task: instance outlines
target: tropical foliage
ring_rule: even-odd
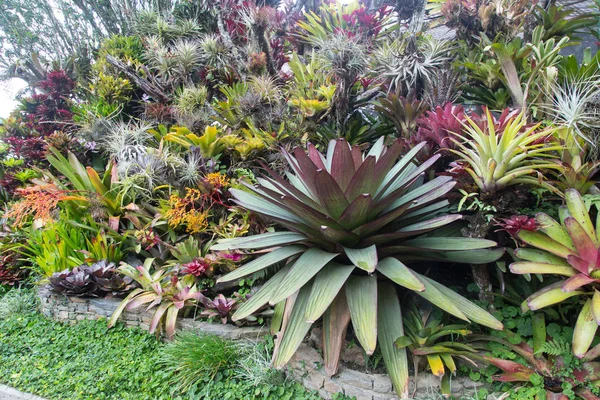
[[[119,0],[105,4],[94,0],[25,2],[8,0],[0,5],[0,67],[3,77],[27,81],[14,111],[0,122],[0,200],[3,204],[0,234],[0,292],[36,283],[68,296],[118,297],[121,303],[108,324],[115,327],[124,310],[150,311],[149,330],[173,339],[179,317],[225,324],[266,325],[276,337],[271,366],[284,368],[315,323],[322,328],[324,371],[335,376],[352,341],[358,343],[373,365],[381,358],[399,396],[408,395],[409,369],[439,376],[443,395],[451,394],[452,375],[467,373],[506,382],[508,376],[520,386],[508,396],[527,398],[549,395],[591,398],[599,393],[593,374],[572,379],[557,371],[562,364],[572,373],[595,369],[600,311],[597,274],[600,112],[600,54],[589,48],[599,26],[595,11],[533,1],[443,0],[399,2],[354,0],[349,2],[224,0],[213,2]],[[192,387],[196,368],[172,361],[174,374],[183,377],[173,386]],[[543,335],[539,314],[552,321]],[[509,392],[511,388],[496,382],[495,389]]]

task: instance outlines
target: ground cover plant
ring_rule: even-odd
[[[274,337],[271,365],[282,370],[314,325],[322,330],[324,371],[335,376],[349,342],[359,344],[371,365],[379,355],[398,395],[407,396],[409,373],[431,372],[440,379],[442,395],[449,395],[453,375],[465,373],[517,398],[598,398],[597,359],[599,355],[598,208],[600,54],[597,50],[598,10],[537,1],[439,0],[425,2],[228,0],[197,2],[175,0],[99,2],[85,0],[33,7],[22,0],[10,0],[0,8],[8,17],[0,21],[2,79],[19,78],[27,82],[16,109],[0,123],[0,294],[7,292],[0,315],[10,315],[28,295],[21,287],[46,284],[55,292],[74,297],[116,297],[121,304],[106,326],[115,328],[123,310],[150,310],[150,331],[168,340],[177,339],[177,319],[192,318],[224,324],[266,325]],[[176,343],[203,343],[204,337],[183,335],[171,348],[171,363],[145,372],[158,387],[196,387],[194,362],[176,363],[196,355]],[[205,370],[207,384],[237,393],[244,380]],[[123,340],[128,334],[118,328],[103,343]],[[26,314],[35,326],[60,327]],[[246,364],[246,377],[257,371],[272,370]],[[254,352],[251,358],[265,361],[265,352]],[[6,321],[14,331],[20,322],[9,317]],[[238,349],[225,364],[239,361]],[[86,322],[81,329],[101,329]],[[46,38],[60,38],[53,47]]]
[[[304,390],[299,384],[290,382],[283,378],[254,385],[243,380],[237,374],[237,359],[245,358],[238,344],[212,336],[202,337],[192,332],[191,337],[197,339],[191,344],[189,334],[168,345],[163,344],[152,335],[137,329],[128,329],[120,325],[115,329],[107,330],[105,321],[85,321],[75,326],[66,325],[48,320],[33,309],[25,310],[23,306],[31,303],[31,299],[20,299],[21,308],[12,308],[10,315],[0,315],[0,345],[3,377],[0,382],[49,399],[214,399],[218,398],[245,399],[252,392],[256,398],[273,399],[319,399],[317,395]],[[173,390],[172,382],[177,382],[184,371],[173,368],[182,361],[172,359],[173,348],[181,346],[189,350],[195,346],[199,351],[189,356],[194,358],[194,365],[198,366],[198,362],[204,360],[203,369],[194,369],[193,381],[183,390]],[[212,343],[220,343],[219,349],[212,345],[211,352],[205,352],[201,340]],[[6,299],[7,294],[0,302],[3,311],[15,299]],[[208,364],[206,358],[226,360]],[[26,291],[30,297],[36,296],[34,291]]]

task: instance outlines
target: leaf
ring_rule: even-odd
[[[274,335],[280,331],[282,324],[285,307],[285,301],[280,302],[275,305],[273,314],[271,318],[271,322],[269,327],[271,335]]]
[[[332,219],[337,220],[339,219],[343,212],[350,204],[339,186],[328,172],[324,170],[318,170],[315,175],[314,180],[314,184],[316,188],[316,194],[319,200],[319,203],[326,209],[328,214]]]
[[[326,311],[323,317],[323,349],[324,367],[327,374],[330,377],[337,373],[341,351],[346,333],[350,320],[350,315],[344,289],[338,293],[338,294],[330,306]]]
[[[592,314],[592,299],[588,299],[584,304],[580,312],[574,328],[572,347],[573,347],[573,353],[577,358],[582,358],[589,349],[594,339],[598,326]]]
[[[382,281],[379,285],[377,317],[379,339],[379,343],[386,368],[397,395],[401,398],[408,398],[408,364],[406,350],[403,348],[399,348],[394,344],[397,338],[404,336],[400,303],[394,286]]]
[[[555,304],[559,303],[571,297],[585,293],[581,291],[564,292],[561,287],[565,281],[559,281],[544,288],[536,292],[527,298],[524,302],[530,310],[537,310]]]
[[[544,313],[540,312],[532,314],[533,339],[533,346],[534,354],[538,354],[541,350],[547,339],[547,333],[546,328],[545,317]]]
[[[416,276],[414,272],[397,259],[389,257],[381,261],[378,266],[377,270],[395,283],[414,291],[422,291],[426,289],[422,281]]]
[[[217,242],[217,244],[211,246],[211,250],[222,251],[241,249],[257,249],[273,247],[302,241],[307,239],[307,237],[301,234],[293,232],[269,232],[262,234],[249,236],[230,239],[222,239]]]
[[[371,207],[372,199],[371,195],[366,194],[356,197],[344,211],[338,221],[340,225],[349,230],[352,230],[365,224],[368,220],[368,215]]]
[[[296,245],[291,245],[276,249],[267,254],[260,257],[236,269],[230,273],[217,279],[217,283],[224,282],[229,282],[256,272],[279,262],[287,259],[292,256],[304,251],[307,247]]]
[[[495,43],[491,45],[491,47],[497,55],[505,80],[506,86],[514,103],[515,108],[520,109],[525,105],[525,98],[517,70],[514,62],[505,44],[501,43]]]
[[[497,243],[493,241],[484,239],[456,237],[424,237],[405,241],[402,245],[433,250],[470,250],[485,249],[497,246]]]
[[[368,247],[360,249],[352,248],[348,248],[344,247],[344,251],[347,256],[353,264],[357,267],[370,273],[374,272],[378,264],[377,249],[378,248],[374,245]]]
[[[167,339],[171,339],[174,337],[177,319],[178,313],[178,308],[172,305],[167,309],[165,321],[165,332]]]
[[[377,278],[374,274],[370,276],[353,276],[348,279],[346,283],[346,296],[350,312],[352,323],[356,337],[368,355],[373,354],[377,343]]]
[[[439,377],[439,376],[443,376],[445,372],[444,366],[441,358],[440,355],[434,354],[430,355],[427,355],[427,360],[431,369],[432,374]]]
[[[306,284],[300,290],[293,303],[293,308],[290,314],[289,321],[285,322],[281,333],[281,337],[276,350],[274,353],[272,363],[274,368],[280,368],[284,366],[294,354],[313,324],[305,321],[306,308],[312,288],[310,284]]]
[[[308,282],[326,265],[339,254],[333,253],[328,253],[317,248],[310,248],[299,257],[294,263],[290,271],[280,283],[276,292],[268,302],[273,305],[282,301],[294,293],[300,290],[300,288]]]
[[[600,325],[600,292],[596,289],[594,289],[594,293],[592,297],[591,311],[594,318],[597,324]]]
[[[412,345],[414,344],[414,341],[408,336],[399,336],[395,341],[395,346],[401,349]]]
[[[334,262],[330,262],[316,275],[313,284],[309,302],[307,306],[307,312],[305,316],[308,322],[315,322],[326,310],[338,295],[344,284],[354,269],[354,265],[344,265]]]
[[[571,266],[556,265],[538,262],[514,262],[509,267],[510,271],[515,274],[553,274],[565,276],[569,277],[574,275],[577,271],[575,271]]]
[[[124,298],[119,305],[115,310],[112,315],[108,322],[108,328],[113,327],[121,314],[130,301],[143,292],[143,290],[139,288],[135,289]]]
[[[345,139],[341,138],[336,141],[335,147],[331,163],[331,175],[339,185],[339,186],[343,192],[350,182],[355,172],[354,163],[349,145]]]
[[[419,275],[422,281],[426,281],[435,287],[452,303],[457,307],[466,315],[467,315],[469,320],[496,330],[502,330],[504,325],[491,314],[482,308],[452,290],[441,284],[424,276]],[[422,295],[422,292],[416,292],[421,295]],[[446,309],[445,307],[441,307],[442,309]]]
[[[517,235],[517,237],[527,244],[532,246],[546,251],[550,253],[558,256],[565,259],[569,255],[574,253],[567,247],[556,241],[551,239],[543,233],[539,232],[529,231],[525,230],[521,230]]]
[[[593,240],[595,245],[599,245],[595,230],[587,209],[580,193],[575,189],[567,189],[565,192],[565,198],[570,215],[574,218],[587,234],[587,236]],[[571,234],[571,239],[576,239],[572,236]]]
[[[244,318],[250,315],[268,303],[270,299],[278,289],[281,282],[291,268],[291,264],[288,264],[279,271],[270,279],[248,300],[241,305],[231,317],[234,322]]]
[[[598,252],[595,242],[595,233],[593,237],[589,236],[582,226],[572,217],[567,217],[564,221],[565,226],[579,255],[579,257],[591,265],[595,265]],[[592,272],[588,270],[582,272]]]

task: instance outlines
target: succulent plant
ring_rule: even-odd
[[[562,279],[543,288],[526,299],[522,306],[523,310],[537,310],[563,301],[574,296],[580,296],[585,301],[578,317],[573,338],[573,353],[580,358],[587,359],[594,354],[600,354],[600,346],[589,350],[600,322],[600,260],[598,256],[600,252],[600,219],[594,225],[582,197],[576,189],[570,189],[565,192],[566,206],[559,208],[560,222],[556,221],[544,213],[537,213],[536,219],[539,229],[535,231],[522,230],[516,235],[520,240],[533,248],[523,247],[515,250],[515,256],[521,260],[510,264],[510,271],[516,274],[546,274],[558,276]]]
[[[67,269],[53,274],[49,279],[53,291],[73,296],[82,296],[86,295],[93,296],[97,296],[96,290],[97,288],[96,284],[92,279],[89,269],[84,266],[74,267],[72,270]]]
[[[446,287],[408,268],[404,263],[417,260],[432,260],[483,263],[498,259],[504,251],[493,248],[496,242],[486,240],[444,236],[434,231],[457,220],[462,216],[445,214],[448,202],[443,198],[455,184],[450,177],[439,177],[425,183],[423,174],[438,160],[439,154],[418,166],[414,158],[425,144],[419,144],[399,160],[403,145],[399,140],[389,147],[384,146],[382,138],[365,154],[342,139],[330,142],[326,156],[318,152],[314,146],[308,145],[308,155],[300,148],[295,148],[292,153],[283,152],[293,172],[289,172],[286,180],[269,170],[271,178],[258,178],[259,184],[246,190],[229,189],[238,204],[253,212],[269,218],[287,229],[248,237],[220,240],[212,250],[271,249],[265,254],[218,280],[230,281],[256,272],[282,261],[286,264],[246,302],[240,306],[232,317],[234,321],[244,318],[268,303],[272,305],[285,303],[285,318],[279,333],[273,363],[275,367],[282,367],[291,358],[314,321],[323,316],[325,370],[331,375],[336,372],[345,330],[351,320],[358,340],[368,354],[372,354],[378,341],[396,391],[402,396],[407,390],[408,369],[405,349],[395,348],[394,341],[404,333],[401,317],[401,309],[394,283],[413,291],[439,307],[465,321],[472,321],[500,330],[503,325],[487,312]]]
[[[205,297],[201,298],[201,303],[204,308],[201,315],[208,318],[219,317],[222,323],[225,324],[228,322],[228,318],[230,314],[234,309],[237,304],[237,299],[230,299],[226,298],[223,294],[219,294],[212,300]]]
[[[114,263],[110,263],[105,260],[102,260],[91,265],[82,265],[53,274],[49,279],[52,290],[61,293],[71,296],[117,296],[126,293],[134,288],[135,284],[131,278],[122,275],[117,272]]]

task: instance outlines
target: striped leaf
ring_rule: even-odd
[[[416,276],[414,272],[397,259],[389,257],[379,262],[377,270],[391,280],[396,283],[411,290],[418,291],[422,291],[426,289],[422,281]]]
[[[374,274],[370,276],[353,276],[348,279],[345,286],[346,290],[346,296],[350,312],[352,323],[356,337],[368,355],[372,355],[376,347],[377,339],[377,278]]]
[[[338,255],[334,253],[328,253],[317,248],[311,248],[305,252],[295,261],[293,266],[290,271],[280,283],[278,289],[269,302],[272,305],[279,303],[294,293],[300,290],[300,288],[308,282],[330,261]]]
[[[289,319],[284,323],[276,350],[274,353],[272,363],[274,368],[281,368],[288,362],[302,342],[313,323],[306,322],[305,317],[306,310],[312,289],[311,284],[306,284],[300,290],[295,298],[288,300],[292,309],[289,313]]]
[[[288,264],[278,272],[270,279],[248,300],[241,305],[232,316],[232,320],[235,321],[245,318],[262,307],[269,302],[269,300],[275,293],[278,289],[281,282],[292,267]]]
[[[330,262],[317,274],[313,283],[310,299],[305,317],[308,322],[315,322],[325,311],[336,297],[342,288],[344,284],[354,269],[354,265],[344,265],[333,262]]]
[[[323,349],[324,367],[328,376],[332,376],[337,373],[341,351],[346,333],[350,320],[350,314],[346,299],[345,291],[341,290],[323,316]]]
[[[307,237],[301,234],[293,232],[268,232],[268,233],[236,238],[219,240],[215,245],[211,246],[211,250],[222,251],[240,249],[256,249],[267,248],[284,245],[292,243],[296,243],[307,239]]]
[[[401,398],[408,398],[408,375],[409,373],[406,349],[402,348],[398,348],[395,344],[396,339],[404,335],[401,309],[398,297],[394,285],[382,281],[379,285],[377,316],[379,343],[386,368],[397,395]]]
[[[269,253],[258,258],[240,267],[228,274],[218,279],[216,283],[232,281],[254,273],[279,262],[287,259],[292,256],[302,252],[306,250],[306,247],[297,245],[290,245],[274,250]]]

